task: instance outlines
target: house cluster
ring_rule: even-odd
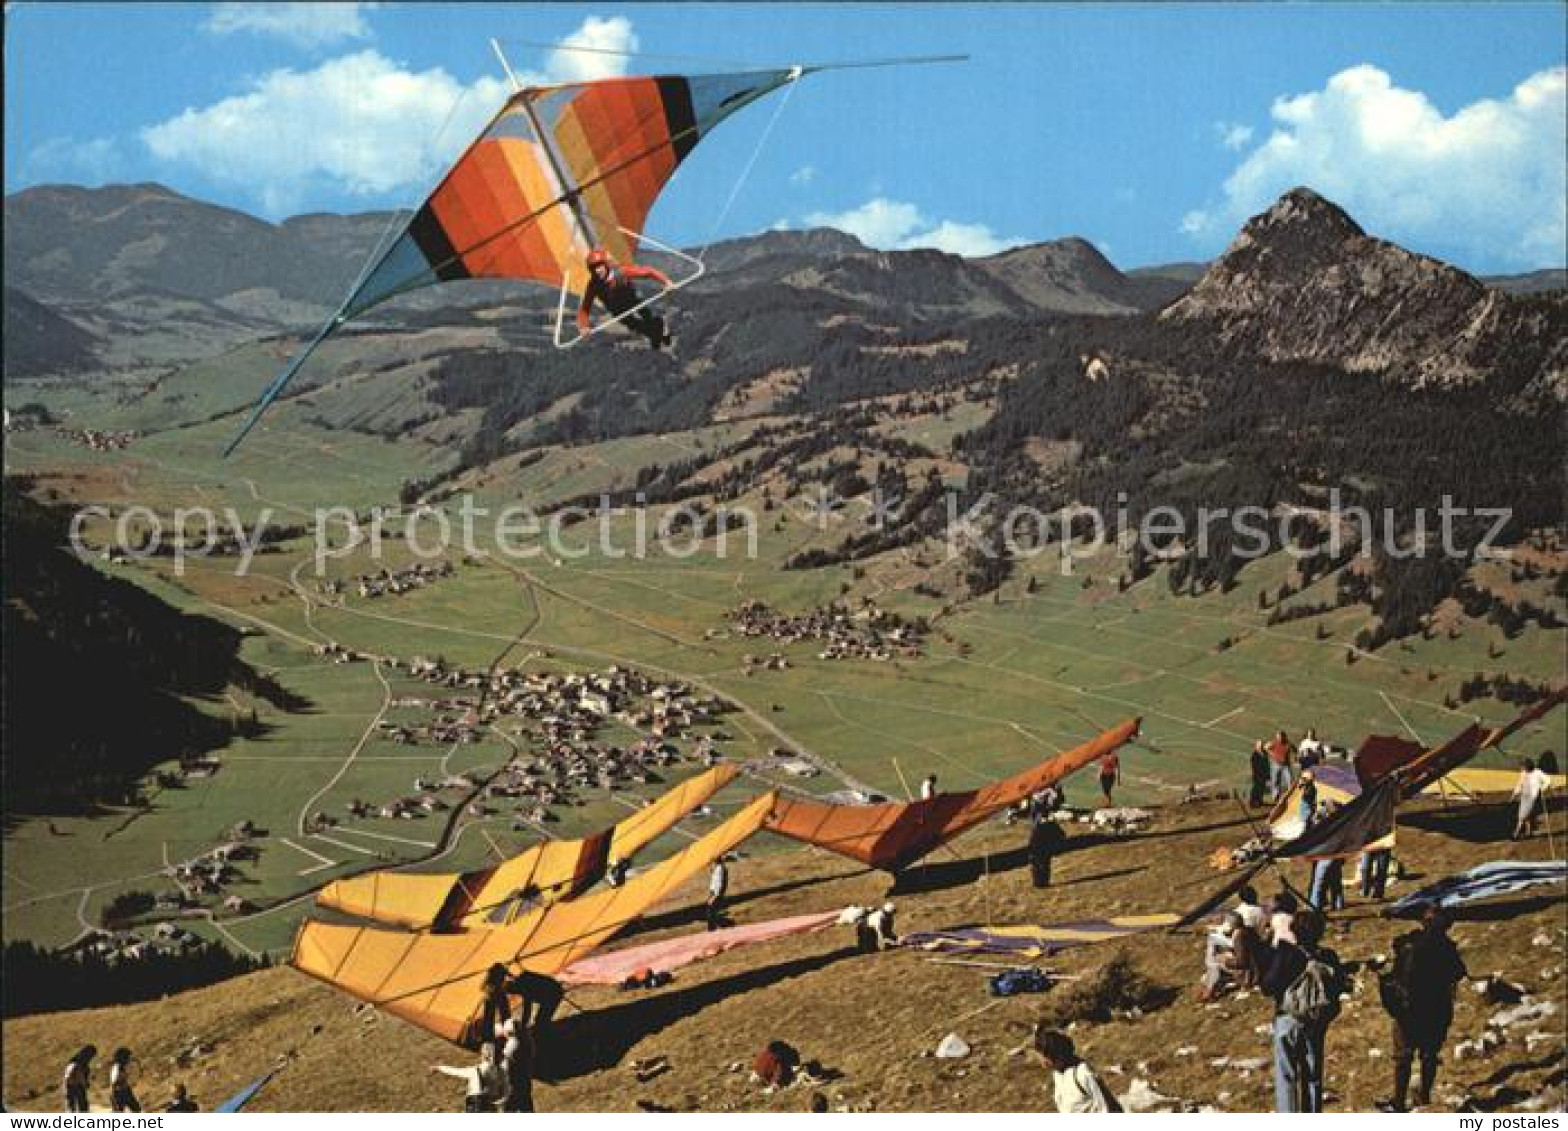
[[[363,658],[359,653],[346,649],[335,641],[329,641],[313,647],[315,654],[337,664],[345,664],[357,662]]]
[[[105,452],[115,452],[125,450],[140,434],[134,430],[121,430],[109,431],[89,428],[77,429],[68,429],[62,428],[58,430],[61,436],[70,442],[94,451]]]
[[[238,864],[259,858],[260,852],[255,840],[264,834],[248,820],[238,823],[226,832],[224,843],[201,855],[173,866],[169,873],[178,890],[160,895],[157,907],[164,910],[175,910],[195,906],[205,899],[221,899],[224,910],[231,912],[249,910],[249,904],[239,897],[225,893],[225,888],[240,878]]]
[[[391,595],[401,595],[427,586],[454,574],[455,569],[451,561],[443,560],[436,564],[418,563],[395,571],[384,567],[374,572],[359,574],[348,580],[330,579],[318,583],[317,590],[327,597],[340,597],[352,589],[360,598],[373,599]]]
[[[685,752],[675,742],[716,721],[725,708],[716,696],[695,694],[685,683],[657,680],[619,666],[592,673],[469,671],[419,656],[408,665],[408,674],[441,689],[475,691],[479,694],[419,699],[400,696],[395,706],[427,708],[435,713],[424,722],[382,721],[381,732],[390,741],[406,745],[475,743],[502,719],[520,720],[537,740],[531,753],[520,754],[488,781],[470,772],[438,779],[416,778],[408,794],[378,805],[357,798],[345,805],[349,818],[417,819],[451,811],[455,804],[465,804],[470,817],[487,817],[507,808],[521,826],[557,820],[552,809],[581,805],[590,791],[629,788],[661,781],[666,768],[681,763],[715,764],[720,733],[698,735]],[[599,734],[613,722],[644,736],[627,745],[598,742]],[[338,818],[321,812],[311,816],[311,829],[332,827]]]
[[[222,764],[219,758],[208,756],[191,756],[181,758],[177,772],[180,778],[186,781],[209,779],[218,773]]]
[[[783,613],[760,601],[750,599],[728,614],[738,634],[747,638],[766,638],[781,643],[818,642],[823,645],[818,654],[820,659],[867,659],[881,661],[919,658],[924,634],[923,626],[882,609],[867,599],[858,611],[838,602],[797,615]],[[775,669],[788,665],[776,654],[765,661],[754,660],[747,668],[762,666]]]
[[[154,926],[149,936],[134,931],[101,929],[94,931],[81,942],[81,950],[111,960],[136,960],[159,954],[174,955],[198,947],[203,940],[196,933],[171,921],[161,921]]]

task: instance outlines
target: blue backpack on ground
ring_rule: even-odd
[[[1049,980],[1046,974],[1038,969],[1030,967],[1009,970],[996,975],[989,980],[990,990],[993,996],[1003,997],[1024,993],[1045,992],[1049,987]]]

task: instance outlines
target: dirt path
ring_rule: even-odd
[[[380,661],[373,661],[372,670],[383,689],[383,699],[380,707],[333,777],[303,804],[296,822],[297,834],[303,838],[313,835],[306,828],[311,809],[318,801],[341,781],[376,730],[392,702],[392,689],[382,672]]]

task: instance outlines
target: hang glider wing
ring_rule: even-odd
[[[506,926],[442,934],[305,921],[297,937],[291,965],[409,1022],[454,1042],[470,1044],[482,1004],[482,980],[492,963],[553,976],[603,943],[760,829],[777,796],[772,793],[761,795],[733,817],[681,851],[617,887],[597,891],[522,915]]]
[[[1394,831],[1395,810],[1400,797],[1399,782],[1394,779],[1386,779],[1309,828],[1273,854],[1277,857],[1309,859],[1348,858],[1376,846]]]
[[[1441,745],[1411,757],[1409,745],[1398,739],[1369,739],[1358,753],[1357,767],[1364,782],[1371,771],[1374,782],[1352,801],[1277,851],[1275,856],[1314,859],[1351,856],[1385,841],[1394,830],[1395,811],[1399,801],[1411,799],[1509,734],[1540,719],[1566,698],[1558,693],[1531,707],[1506,726],[1492,730],[1474,722]],[[1371,747],[1374,753],[1364,770],[1359,756]]]
[[[1390,774],[1420,758],[1426,750],[1421,743],[1395,736],[1381,735],[1368,735],[1352,756],[1357,777],[1363,788],[1369,788]]]
[[[631,77],[523,89],[514,93],[347,296],[339,310],[269,386],[225,454],[234,450],[322,341],[346,323],[391,298],[435,283],[478,278],[527,280],[580,292],[587,275],[579,268],[590,246],[600,246],[621,261],[634,259],[647,216],[671,175],[701,139],[732,113],[799,78],[804,70],[792,69],[695,76]]]
[[[977,790],[942,794],[928,800],[865,806],[841,805],[792,798],[779,801],[769,816],[767,830],[827,849],[880,869],[896,871],[985,820],[1124,745],[1137,735],[1141,720],[1131,719],[1083,744],[1015,776]]]
[[[1399,781],[1401,796],[1407,799],[1415,797],[1425,788],[1471,759],[1480,752],[1489,732],[1478,723],[1473,723],[1441,745],[1427,751],[1419,757],[1399,768],[1394,775]]]
[[[1326,802],[1338,807],[1351,803],[1364,789],[1355,770],[1348,766],[1325,762],[1313,767],[1319,805]],[[1300,836],[1307,826],[1300,813],[1300,803],[1304,784],[1299,778],[1270,811],[1267,823],[1276,841],[1288,841]]]
[[[611,828],[579,840],[545,841],[491,868],[458,874],[415,874],[384,870],[333,882],[317,894],[317,905],[357,917],[410,928],[443,930],[508,925],[531,908],[571,899],[592,887],[604,875],[610,860],[628,860],[727,785],[739,772],[733,765],[720,765],[689,778]]]

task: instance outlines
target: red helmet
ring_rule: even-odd
[[[608,253],[602,247],[595,247],[588,252],[586,259],[587,268],[591,271],[597,267],[610,265],[612,261]]]

